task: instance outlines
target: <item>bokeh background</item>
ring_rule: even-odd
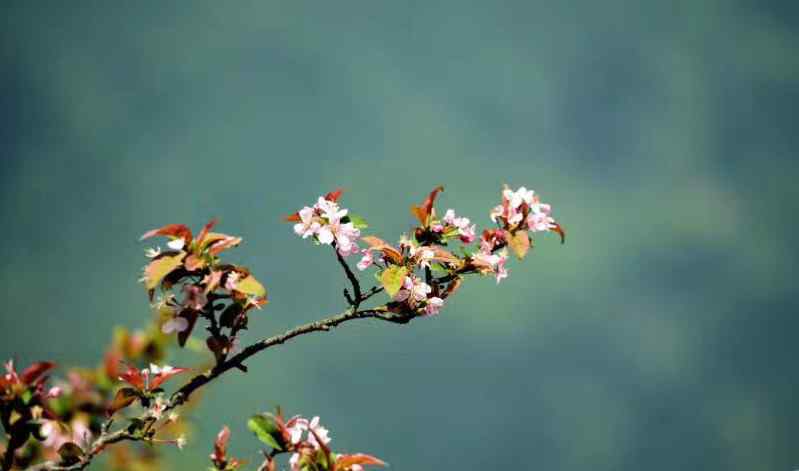
[[[196,429],[187,452],[170,454],[171,469],[202,469],[218,427],[231,424],[235,453],[256,461],[257,442],[244,427],[247,415],[281,404],[287,411],[322,416],[339,450],[374,452],[398,470],[485,469],[631,470],[791,470],[799,467],[797,338],[796,223],[799,134],[795,126],[799,92],[799,3],[788,1],[402,1],[289,2],[4,2],[0,9],[0,299],[0,356],[26,361],[54,357],[63,365],[96,364],[114,326],[140,327],[150,315],[139,277],[145,245],[136,240],[144,230],[176,221],[198,227],[214,215],[221,219],[220,230],[246,237],[231,258],[250,267],[270,288],[271,304],[252,318],[250,340],[341,310],[343,279],[330,253],[298,239],[279,219],[338,185],[347,189],[343,204],[367,218],[376,234],[393,241],[412,223],[408,208],[439,182],[447,186],[440,203],[485,225],[502,183],[532,187],[549,201],[570,235],[566,245],[540,236],[533,257],[511,266],[511,277],[497,287],[491,279],[473,280],[438,317],[398,327],[369,321],[349,324],[331,334],[308,336],[250,361],[251,375],[235,374],[210,388],[201,407],[190,417]]]

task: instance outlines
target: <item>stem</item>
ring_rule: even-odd
[[[338,261],[344,270],[347,277],[352,285],[355,298],[350,300],[348,296],[348,301],[352,306],[357,307],[364,300],[359,281],[354,273],[338,250],[334,242],[333,247]]]

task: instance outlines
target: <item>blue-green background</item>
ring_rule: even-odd
[[[250,375],[235,374],[212,387],[191,419],[197,426],[188,451],[172,457],[174,469],[199,469],[221,424],[231,424],[235,453],[256,461],[257,443],[243,425],[247,414],[281,404],[287,411],[322,416],[338,450],[374,452],[398,470],[484,469],[611,470],[791,470],[799,467],[797,336],[796,234],[799,79],[799,3],[787,1],[364,1],[292,2],[4,2],[0,9],[0,300],[0,357],[54,358],[64,365],[95,364],[114,325],[139,326],[149,317],[146,296],[136,281],[145,262],[140,233],[173,221],[198,227],[213,215],[221,218],[220,230],[245,236],[245,243],[230,256],[253,270],[270,288],[271,305],[252,316],[250,340],[341,310],[343,279],[330,253],[296,237],[281,218],[338,185],[348,189],[342,203],[368,219],[377,235],[393,241],[412,223],[407,208],[438,183],[447,186],[440,203],[485,225],[502,183],[532,187],[549,201],[570,235],[565,246],[542,236],[531,258],[511,265],[511,277],[497,287],[490,278],[471,281],[440,316],[403,327],[365,321],[296,341],[250,361]]]

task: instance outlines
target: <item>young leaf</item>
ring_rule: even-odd
[[[424,201],[421,206],[411,206],[411,212],[420,222],[421,226],[426,227],[429,225],[431,215],[433,210],[434,202],[438,193],[444,190],[443,186],[439,186],[434,188]]]
[[[362,465],[386,466],[386,463],[375,457],[367,454],[357,453],[355,454],[346,454],[338,455],[335,464],[336,470],[345,470],[350,469],[353,465],[357,465],[364,466]]]
[[[276,437],[279,437],[280,431],[271,416],[264,414],[260,414],[252,417],[248,420],[247,425],[250,430],[256,434],[257,438],[274,449],[281,451],[284,450]]]
[[[147,232],[141,236],[140,241],[155,236],[167,236],[179,238],[183,238],[187,246],[191,243],[193,235],[190,229],[186,226],[182,224],[171,224]]]
[[[508,235],[508,243],[510,247],[514,252],[519,259],[523,259],[526,255],[529,250],[530,246],[530,241],[528,233],[521,230],[516,232],[513,236]]]
[[[129,406],[137,399],[138,395],[137,391],[133,388],[126,387],[117,391],[117,392],[111,404],[108,408],[108,416],[112,415],[118,411]]]
[[[349,222],[351,222],[356,229],[362,230],[368,228],[368,224],[364,218],[358,215],[349,213],[347,217],[349,218]]]
[[[262,284],[256,279],[252,275],[248,275],[248,276],[240,280],[236,283],[235,290],[240,292],[246,294],[258,297],[262,297],[266,296],[266,290]]]
[[[381,282],[388,295],[393,298],[400,289],[408,271],[406,267],[393,265],[383,271],[381,275]]]
[[[153,260],[145,269],[144,275],[145,277],[145,286],[147,290],[154,290],[165,276],[166,276],[177,268],[182,265],[182,260],[186,253],[187,252],[181,251],[173,255],[166,255]]]
[[[55,367],[55,364],[51,362],[36,362],[24,370],[22,372],[19,376],[23,384],[30,385],[43,374]]]

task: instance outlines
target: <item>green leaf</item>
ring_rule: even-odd
[[[154,290],[165,276],[166,276],[180,266],[183,258],[187,253],[183,251],[181,251],[173,255],[166,255],[153,260],[145,269],[145,286],[147,290]]]
[[[381,272],[381,282],[388,295],[393,298],[400,289],[408,271],[406,267],[402,266],[393,265]]]
[[[369,226],[365,219],[359,215],[353,214],[349,214],[347,217],[352,224],[355,228],[360,230],[368,228]]]
[[[250,430],[256,434],[257,438],[274,449],[282,451],[282,447],[276,438],[280,433],[279,429],[270,415],[266,414],[260,414],[252,417],[248,420],[247,425]]]
[[[256,279],[251,275],[246,276],[248,277],[242,279],[236,283],[235,290],[245,294],[252,295],[258,297],[262,297],[266,295],[266,290],[264,286]]]
[[[29,403],[33,396],[33,394],[31,390],[27,389],[22,393],[21,398],[23,402],[23,403],[27,405]]]

